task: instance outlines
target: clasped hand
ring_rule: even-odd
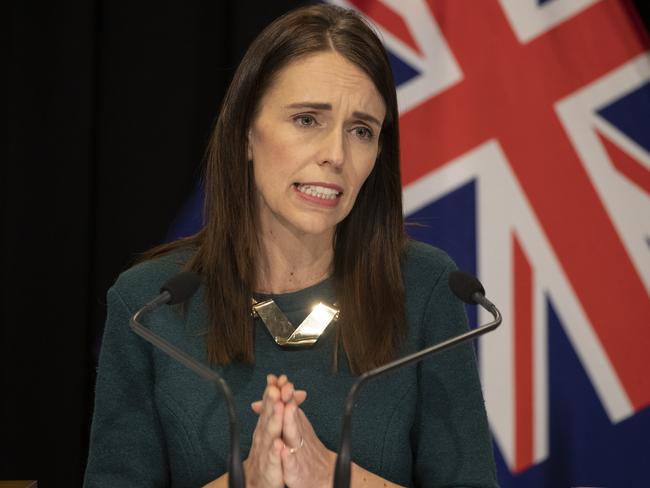
[[[248,487],[261,488],[271,488],[287,486],[293,488],[331,486],[336,454],[325,447],[315,433],[311,424],[300,407],[308,395],[302,390],[295,390],[293,385],[284,374],[279,377],[268,375],[266,388],[262,399],[253,403],[251,407],[259,416],[252,440],[252,444],[248,458],[243,462]]]

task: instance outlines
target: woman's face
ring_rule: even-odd
[[[337,224],[348,215],[364,182],[372,170],[378,154],[378,140],[385,113],[385,105],[381,96],[370,79],[363,71],[336,52],[327,51],[296,60],[280,70],[262,98],[249,132],[248,157],[253,161],[260,222],[266,232],[280,226],[299,237],[307,234],[331,237]]]

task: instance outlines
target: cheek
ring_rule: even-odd
[[[370,159],[365,169],[364,182],[369,176],[372,172],[374,168],[377,163],[378,156],[376,154],[374,157]]]
[[[267,201],[273,200],[284,194],[289,188],[293,182],[295,169],[294,162],[296,158],[291,149],[291,145],[283,142],[280,138],[274,140],[270,140],[265,144],[260,144],[256,145],[253,153],[253,163],[254,177],[256,188]]]
[[[362,162],[362,163],[358,165],[354,177],[355,181],[354,183],[357,193],[363,185],[369,176],[372,172],[375,166],[377,157],[376,152],[369,156],[367,154]]]
[[[275,168],[278,157],[276,153],[278,149],[273,143],[273,136],[267,131],[255,130],[251,138],[249,157],[252,161],[256,187],[259,191],[263,191],[267,188],[271,188],[274,186],[273,181],[278,172],[279,168]]]
[[[286,171],[292,160],[292,156],[295,151],[295,143],[287,132],[276,128],[266,126],[261,130],[257,130],[252,140],[253,141],[251,154],[254,162],[256,171],[270,171],[275,173]]]

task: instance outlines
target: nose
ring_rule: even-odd
[[[346,151],[346,143],[345,132],[342,127],[338,127],[327,132],[327,133],[321,142],[322,145],[319,157],[319,165],[323,165],[328,164],[336,168],[340,167],[344,164]]]

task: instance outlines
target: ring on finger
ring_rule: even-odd
[[[300,444],[298,447],[293,447],[289,449],[289,451],[292,455],[293,454],[303,447],[304,443],[304,439],[305,438],[301,437]]]

